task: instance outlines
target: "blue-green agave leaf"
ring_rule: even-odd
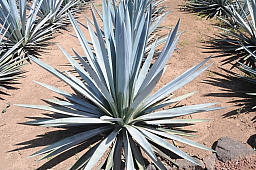
[[[155,162],[157,159],[149,143],[146,139],[142,133],[135,128],[131,126],[127,125],[128,126],[125,126],[129,133],[133,138],[144,150],[150,158],[152,158]]]
[[[120,128],[115,128],[117,129],[114,129],[112,133],[107,136],[99,145],[95,151],[87,164],[84,169],[85,170],[91,170],[98,161],[110,146],[113,142],[117,135],[120,130]]]
[[[200,144],[188,139],[172,134],[168,133],[153,129],[154,128],[143,128],[146,130],[155,134],[159,136],[161,136],[174,140],[187,144],[191,146],[192,146],[202,149],[210,151],[215,152],[215,151],[205,146]]]
[[[130,146],[131,141],[129,141],[133,139],[129,138],[127,131],[123,131],[123,136],[124,148],[124,152],[126,163],[126,169],[135,169],[133,159],[133,154],[131,148],[131,144]]]
[[[18,104],[14,104],[17,106],[29,108],[43,110],[49,111],[62,114],[70,116],[74,116],[89,117],[95,118],[99,116],[92,114],[91,114],[87,112],[80,111],[67,108],[55,106],[38,105],[28,105]]]
[[[169,150],[183,158],[198,165],[199,165],[199,163],[187,154],[182,151],[173,145],[161,138],[156,135],[152,134],[151,132],[147,131],[145,131],[149,129],[143,130],[145,129],[139,128],[139,131],[145,135],[148,139],[161,146]]]
[[[76,145],[78,143],[80,143],[87,140],[88,139],[95,136],[99,134],[107,131],[111,129],[113,127],[107,126],[103,126],[105,127],[102,127],[91,130],[77,134],[67,138],[61,140],[37,152],[29,156],[30,157],[36,156],[42,154],[52,151],[56,150],[64,146],[71,144]]]

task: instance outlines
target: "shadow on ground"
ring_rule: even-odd
[[[211,74],[217,75],[218,77],[219,78],[211,77],[204,83],[209,84],[215,86],[220,87],[222,91],[222,93],[209,93],[204,96],[224,97],[232,99],[227,103],[232,103],[236,106],[240,106],[240,109],[229,112],[224,114],[223,117],[236,117],[240,114],[245,113],[255,112],[255,109],[252,108],[256,105],[256,97],[245,94],[248,92],[255,92],[256,90],[251,84],[247,83],[243,80],[240,78],[233,76],[235,73],[229,70],[223,69],[225,68],[219,68],[224,71],[225,71],[225,75],[218,72],[211,71]],[[255,121],[255,117],[251,119],[253,120],[251,121]]]

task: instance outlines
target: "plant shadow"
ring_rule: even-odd
[[[27,149],[44,146],[45,147],[50,145],[61,140],[74,135],[80,133],[93,129],[97,128],[94,124],[90,126],[68,127],[64,127],[60,128],[56,127],[54,130],[41,135],[37,135],[35,139],[28,140],[17,144],[16,143],[17,149],[11,150],[7,152],[12,152]],[[48,161],[39,167],[38,166],[37,170],[41,170],[50,169],[62,162],[76,155],[76,159],[79,159],[78,154],[83,151],[91,148],[91,146],[95,144],[103,138],[105,136],[102,134],[100,134],[81,143],[62,152],[56,156],[48,158],[45,158],[49,160]],[[60,116],[57,114],[42,114],[49,117],[56,118]],[[26,117],[34,120],[38,120],[42,119],[42,117]]]
[[[15,86],[20,84],[22,83],[16,82],[12,82],[4,81],[6,82],[1,82],[0,85],[2,88],[0,91],[0,100],[5,100],[4,97],[1,96],[12,96],[6,91],[12,90],[17,90],[21,88],[15,87]],[[3,91],[4,89],[5,91]]]
[[[210,77],[210,79],[204,81],[204,83],[222,88],[222,93],[211,93],[205,94],[205,96],[222,97],[231,99],[232,100],[227,103],[234,103],[235,106],[239,106],[241,108],[237,110],[233,110],[227,113],[223,114],[223,117],[226,118],[226,117],[233,118],[238,116],[243,113],[246,113],[255,112],[255,109],[252,108],[256,105],[256,98],[253,96],[247,95],[246,93],[255,91],[254,86],[246,82],[242,79],[234,76],[236,74],[235,73],[229,70],[223,69],[225,68],[219,68],[222,70],[226,72],[228,74],[222,74],[218,72],[211,71],[212,73],[216,75],[221,78]],[[253,122],[255,118],[252,118]],[[239,99],[234,99],[237,98]]]

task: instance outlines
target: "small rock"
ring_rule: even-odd
[[[215,168],[214,169],[216,162],[216,154],[212,154],[205,156],[203,159],[204,165],[205,163],[206,170],[214,170]]]
[[[177,159],[175,162],[180,166],[178,167],[174,166],[173,169],[184,170],[204,170],[205,168],[205,166],[202,160],[200,160],[197,158],[195,158],[199,163],[201,166],[195,164],[187,160],[183,159]]]
[[[256,153],[253,149],[247,147],[243,144],[228,137],[223,137],[219,138],[216,144],[216,148],[215,148],[218,159],[224,162],[230,161],[234,161],[240,159],[253,155]]]

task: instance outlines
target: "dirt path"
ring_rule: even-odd
[[[56,128],[46,128],[23,125],[19,123],[29,121],[31,117],[41,117],[42,111],[20,108],[12,105],[15,104],[45,104],[41,99],[48,99],[53,98],[56,94],[36,84],[32,80],[42,82],[71,92],[71,89],[52,75],[33,63],[28,65],[24,68],[27,72],[25,78],[21,79],[15,87],[20,89],[8,91],[9,96],[2,96],[6,99],[1,102],[1,108],[5,107],[8,101],[11,105],[5,113],[0,114],[1,121],[0,126],[1,135],[0,156],[1,162],[0,169],[17,170],[33,170],[38,168],[44,170],[48,169],[55,170],[61,170],[69,168],[81,154],[78,153],[74,156],[70,157],[71,153],[63,154],[59,157],[50,160],[36,161],[36,158],[25,158],[47,145],[67,135],[61,128],[59,132],[54,132]],[[221,65],[221,58],[212,58],[211,61],[215,63],[205,72],[192,82],[176,92],[177,95],[183,94],[194,91],[199,91],[197,94],[181,102],[180,105],[187,105],[214,102],[219,102],[216,106],[228,107],[225,109],[207,113],[203,113],[192,115],[191,118],[197,118],[212,119],[212,121],[198,124],[189,128],[196,131],[197,138],[190,138],[197,142],[202,143],[209,147],[219,138],[224,136],[228,136],[241,142],[246,143],[247,139],[256,132],[256,125],[252,120],[255,115],[255,112],[245,109],[241,111],[251,111],[247,114],[243,113],[236,117],[240,107],[235,105],[244,104],[243,98],[232,91],[239,91],[247,85],[237,80],[233,80],[222,68],[229,70],[230,65]],[[180,31],[185,31],[180,39],[178,47],[182,47],[182,49],[176,51],[170,60],[168,69],[159,86],[164,84],[176,77],[189,68],[211,55],[217,56],[221,54],[213,53],[204,53],[210,51],[203,47],[209,39],[208,36],[213,36],[217,31],[212,25],[217,21],[202,19],[196,15],[180,10],[178,6],[185,2],[179,0],[167,0],[166,4],[173,10],[163,24],[165,26],[174,26],[178,19],[181,18],[181,22]],[[41,57],[43,61],[58,69],[68,69],[66,60],[56,45],[51,45],[48,49]],[[79,51],[78,41],[66,32],[57,36],[54,40],[71,54],[73,47]],[[195,155],[201,158],[210,153],[205,151],[181,145],[180,147],[185,151],[191,155]],[[233,114],[234,112],[235,116],[222,117],[225,114]],[[96,0],[95,4],[100,4],[100,0]],[[74,30],[69,27],[71,34]],[[83,17],[78,20],[85,20]],[[76,153],[76,151],[71,152]]]

